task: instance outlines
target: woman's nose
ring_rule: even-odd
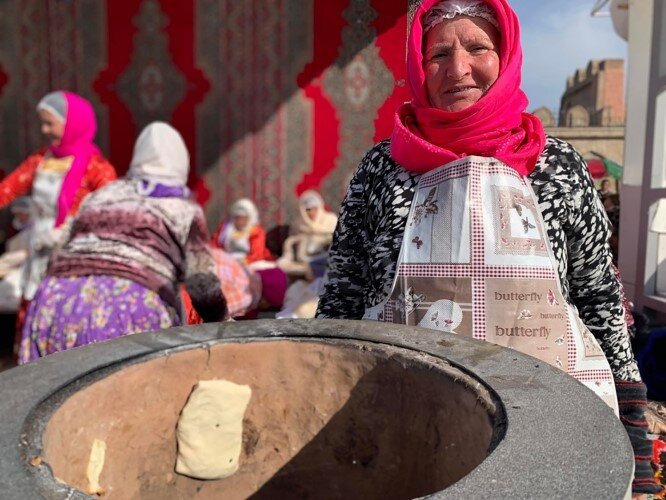
[[[464,50],[456,50],[452,51],[447,70],[447,75],[455,79],[460,79],[471,72],[470,55]]]

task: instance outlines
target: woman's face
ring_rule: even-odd
[[[318,207],[312,207],[310,208],[306,208],[305,211],[307,215],[312,221],[316,220],[319,209]]]
[[[38,113],[40,121],[40,129],[42,134],[52,146],[58,146],[60,143],[64,134],[65,124],[58,119],[51,113],[43,109],[39,109]]]
[[[246,215],[233,215],[232,218],[233,223],[236,229],[241,231],[245,229],[247,226],[249,222],[249,217]]]
[[[424,47],[424,57],[423,61],[428,95],[431,105],[436,108],[451,112],[461,111],[476,103],[488,90],[498,78],[500,66],[499,50],[500,36],[498,30],[486,20],[477,17],[457,16],[452,19],[446,19],[432,28],[427,34]]]

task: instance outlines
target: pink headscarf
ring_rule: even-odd
[[[73,162],[63,181],[58,200],[58,210],[55,225],[59,226],[65,219],[74,201],[75,195],[79,188],[92,156],[101,152],[93,142],[97,131],[97,124],[95,114],[92,105],[85,99],[71,92],[63,91],[67,104],[66,119],[64,133],[59,146],[49,146],[50,153],[56,158],[60,158],[68,156],[74,156]]]
[[[410,171],[423,173],[465,156],[472,155],[497,158],[513,168],[522,175],[528,175],[534,168],[537,160],[545,145],[545,134],[540,120],[535,116],[524,112],[528,104],[527,97],[520,87],[521,82],[522,50],[517,16],[505,0],[484,0],[495,11],[500,29],[500,69],[498,78],[485,95],[470,107],[458,112],[449,112],[431,107],[426,89],[422,50],[423,46],[423,34],[422,19],[429,9],[441,0],[423,0],[414,16],[408,42],[407,68],[409,85],[412,93],[412,101],[402,106],[396,113],[391,143],[391,155],[395,161]]]

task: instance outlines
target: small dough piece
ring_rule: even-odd
[[[176,467],[176,472],[198,479],[221,479],[234,474],[238,469],[242,444],[243,424],[243,417],[251,396],[251,388],[246,385],[240,385],[224,380],[209,380],[198,382],[183,409],[177,427],[178,453]]]
[[[104,489],[99,485],[99,479],[104,466],[105,459],[106,443],[103,441],[95,438],[93,441],[88,465],[86,474],[88,481],[87,493],[95,495],[100,495],[104,493]]]

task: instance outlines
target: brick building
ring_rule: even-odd
[[[575,73],[567,79],[566,88],[561,99],[561,107],[558,121],[550,109],[543,106],[532,111],[540,118],[548,134],[570,142],[590,163],[599,160],[600,155],[619,164],[623,163],[625,142],[624,60],[611,59],[590,61],[586,68],[577,69]]]
[[[574,75],[568,78],[565,92],[562,96],[559,117],[560,126],[572,127],[599,126],[623,126],[625,119],[624,90],[624,61],[619,58],[599,61],[595,60],[589,62],[586,68],[577,69]]]

